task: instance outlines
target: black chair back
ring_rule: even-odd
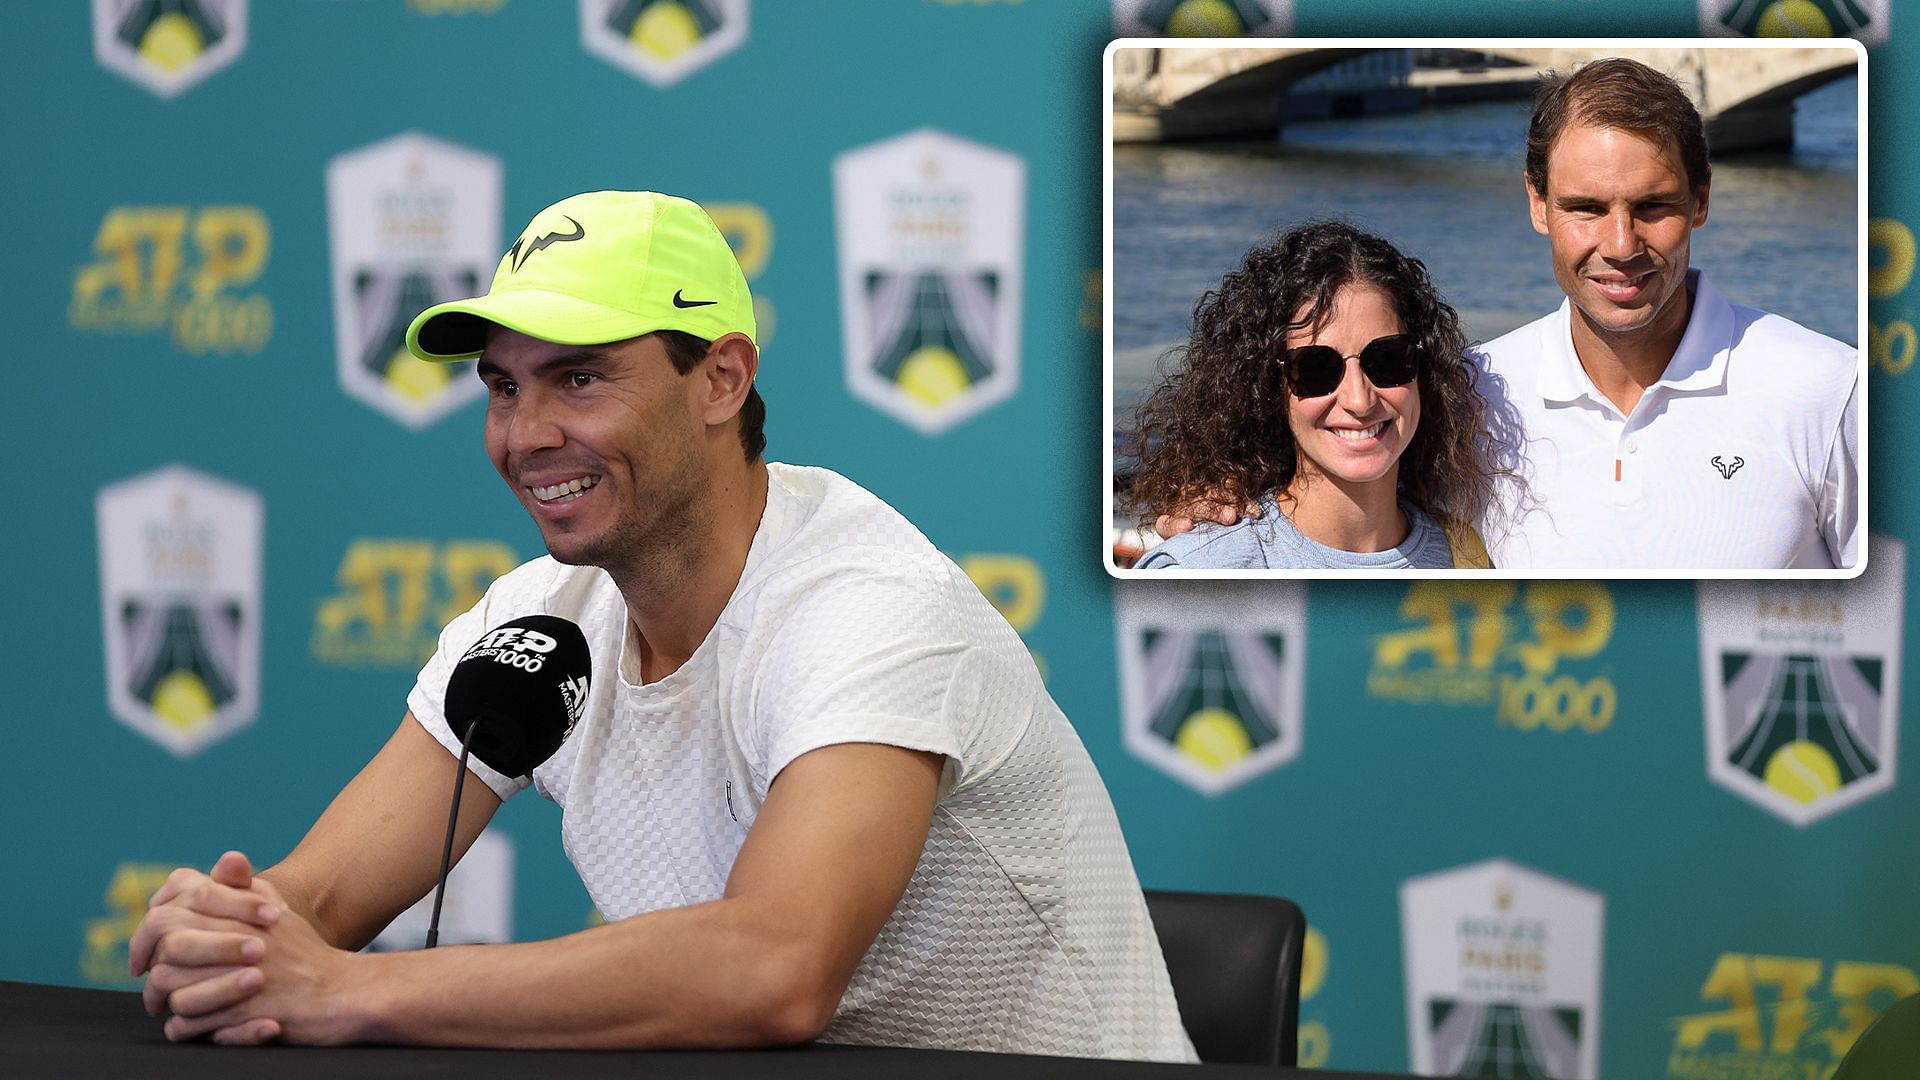
[[[1274,897],[1147,890],[1145,896],[1166,963],[1183,1024],[1203,1063],[1245,1063],[1292,1067],[1296,1062],[1300,972],[1306,932],[1306,918],[1293,902]]]
[[[1886,1009],[1858,1038],[1838,1066],[1831,1080],[1910,1080],[1920,1073],[1920,994],[1914,994],[1898,1001]]]

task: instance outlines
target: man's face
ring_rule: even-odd
[[[484,435],[490,460],[537,523],[550,553],[561,563],[630,567],[693,526],[705,484],[700,423],[694,393],[697,378],[677,373],[658,338],[647,336],[605,345],[562,346],[497,326],[490,331],[478,370],[489,391]]]
[[[1689,190],[1676,146],[1657,144],[1637,134],[1615,128],[1576,124],[1563,129],[1548,153],[1545,196],[1526,186],[1534,229],[1548,237],[1556,280],[1590,328],[1602,335],[1661,334],[1684,331],[1688,309],[1684,288],[1691,230],[1706,223],[1708,189]]]

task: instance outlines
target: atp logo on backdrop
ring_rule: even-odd
[[[1669,1020],[1675,1035],[1666,1074],[1672,1080],[1719,1080],[1724,1077],[1831,1077],[1840,1059],[1888,1005],[1920,990],[1920,979],[1911,968],[1889,963],[1846,961],[1830,963],[1814,958],[1725,953],[1718,958],[1700,991],[1702,1004],[1722,1007]]]
[[[1136,756],[1203,794],[1217,795],[1297,758],[1304,744],[1304,652],[1306,637],[1306,592],[1300,583],[1163,582],[1151,585],[1115,584],[1115,596],[1125,747]]]
[[[1044,612],[1047,596],[1045,576],[1037,562],[1025,555],[976,553],[958,556],[955,560],[962,570],[1002,616],[1024,640],[1039,622]],[[1044,657],[1029,644],[1028,648],[1043,678],[1047,676],[1048,669]]]
[[[335,157],[327,168],[326,180],[336,360],[340,385],[349,394],[412,429],[424,428],[485,393],[471,362],[448,364],[421,361],[406,351],[406,330],[414,317],[434,303],[476,295],[485,288],[499,259],[503,169],[497,157],[410,131]]]
[[[1763,38],[1817,38],[1852,37],[1871,47],[1884,44],[1889,36],[1892,0],[1698,0],[1698,17],[1703,36],[1739,36]]]
[[[108,707],[121,722],[184,759],[252,722],[259,698],[264,505],[257,492],[175,464],[104,488],[96,495]]]
[[[509,836],[491,827],[484,830],[449,875],[443,904],[438,940],[440,945],[503,943],[513,940],[514,847]],[[433,896],[431,892],[394,919],[368,946],[368,951],[387,952],[422,949],[432,912]]]
[[[1875,317],[1869,321],[1869,358],[1872,366],[1890,375],[1903,375],[1911,368],[1920,349],[1920,334],[1915,327],[1916,315],[1911,305],[1900,301],[1912,280],[1916,262],[1916,242],[1912,230],[1903,222],[1890,218],[1877,218],[1869,221],[1868,238],[1873,264],[1869,270],[1868,289]]]
[[[1604,899],[1595,892],[1499,858],[1408,880],[1400,887],[1411,1067],[1421,1075],[1586,1078],[1598,1076]]]
[[[1017,390],[1025,244],[1026,165],[1019,156],[931,129],[922,129],[840,154],[832,165],[847,387],[854,396],[931,437],[1009,398]]]
[[[1891,536],[1873,535],[1867,570],[1856,580],[1830,583],[1753,581],[1702,583],[1697,589],[1709,780],[1801,827],[1894,787],[1900,708],[1900,668],[1905,571],[1905,545]]]
[[[1300,980],[1300,1018],[1297,1034],[1297,1063],[1300,1068],[1316,1069],[1325,1067],[1331,1054],[1332,1037],[1327,1022],[1319,1016],[1321,1011],[1313,1003],[1326,982],[1330,966],[1329,948],[1326,938],[1318,927],[1309,924],[1303,945]]]
[[[1114,29],[1117,36],[1150,37],[1187,37],[1290,36],[1293,19],[1293,0],[1113,0]]]
[[[772,220],[763,207],[752,203],[716,203],[701,204],[728,243],[750,287],[756,282],[767,267],[773,250],[775,232]],[[776,312],[772,301],[756,289],[752,291],[758,345],[763,351],[773,339],[776,322]]]
[[[272,232],[266,215],[257,207],[240,205],[194,206],[113,206],[104,217],[92,243],[97,260],[76,270],[68,317],[71,328],[89,333],[134,334],[169,331],[175,348],[188,353],[259,353],[271,339],[274,318],[271,303],[264,294],[239,292],[259,279],[268,262]]]
[[[362,537],[351,542],[335,574],[340,591],[318,602],[309,652],[318,663],[337,666],[412,669],[424,663],[436,649],[441,628],[477,603],[491,583],[520,564],[517,554],[504,542],[480,539],[437,541],[427,539]]]
[[[1453,582],[1434,580],[1411,585],[1399,609],[1408,627],[1377,635],[1366,689],[1371,698],[1419,704],[1493,707],[1497,725],[1525,731],[1601,733],[1618,712],[1618,693],[1607,669],[1586,662],[1599,655],[1611,639],[1615,620],[1614,598],[1604,585],[1590,582],[1528,582],[1524,588],[1512,582]]]
[[[580,0],[579,12],[584,49],[656,87],[666,88],[741,46],[748,36],[748,0]]]
[[[173,98],[235,61],[247,47],[248,0],[92,0],[92,25],[95,57],[99,63],[162,98]]]
[[[139,988],[144,982],[128,973],[130,937],[148,911],[147,901],[164,883],[174,868],[171,864],[122,862],[115,868],[104,894],[106,914],[86,921],[78,969],[81,978],[94,985],[113,988]]]

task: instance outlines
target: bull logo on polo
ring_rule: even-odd
[[[1113,0],[1114,29],[1117,36],[1152,37],[1190,37],[1289,36],[1293,20],[1293,0]]]
[[[924,128],[838,155],[833,168],[846,385],[854,396],[931,437],[1010,397],[1018,388],[1027,166],[1017,155]]]
[[[1859,578],[1838,582],[1749,581],[1702,583],[1697,593],[1709,779],[1796,826],[1804,826],[1892,788],[1896,781],[1905,544],[1888,536],[1871,537],[1869,566]]]
[[[1257,583],[1195,582],[1116,583],[1115,592],[1123,715],[1123,742],[1130,752],[1205,795],[1217,795],[1298,757],[1304,742],[1305,589],[1298,583]]]
[[[248,0],[92,0],[94,52],[99,63],[162,98],[172,99],[237,59],[247,46]]]
[[[1597,1077],[1598,1063],[1604,899],[1596,892],[1499,858],[1404,881],[1400,892],[1412,1072],[1432,1076],[1486,1076],[1572,1080]]]
[[[1703,36],[1737,36],[1759,38],[1818,38],[1853,37],[1870,46],[1884,44],[1888,38],[1892,0],[1698,0],[1698,21]]]
[[[441,915],[438,939],[440,945],[502,943],[513,940],[514,847],[510,838],[498,829],[487,828],[476,838],[474,844],[449,873]],[[422,949],[432,913],[433,896],[430,892],[392,921],[368,947],[368,951],[385,952]]]
[[[586,50],[656,87],[666,88],[741,46],[748,36],[749,0],[580,0],[581,36]]]
[[[413,131],[334,157],[326,176],[336,360],[339,383],[347,393],[411,429],[426,427],[485,393],[471,362],[441,363],[418,360],[405,348],[408,325],[427,306],[482,293],[499,259],[503,169],[496,157]]]
[[[181,466],[170,466],[102,489],[95,500],[101,569],[108,707],[121,722],[184,759],[250,723],[258,708],[261,628],[263,505],[256,492]]]

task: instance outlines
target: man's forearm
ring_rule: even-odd
[[[354,951],[364,948],[380,930],[377,926],[370,930],[340,925],[339,905],[329,902],[329,895],[322,883],[310,881],[280,863],[261,871],[255,877],[270,882],[278,891],[283,906],[307,921],[326,942],[337,948]]]
[[[828,972],[759,900],[729,899],[662,911],[543,942],[459,947],[358,957],[351,1037],[356,1041],[465,1046],[602,1048],[767,1046],[800,1043],[815,1037],[831,1017],[850,972]]]

